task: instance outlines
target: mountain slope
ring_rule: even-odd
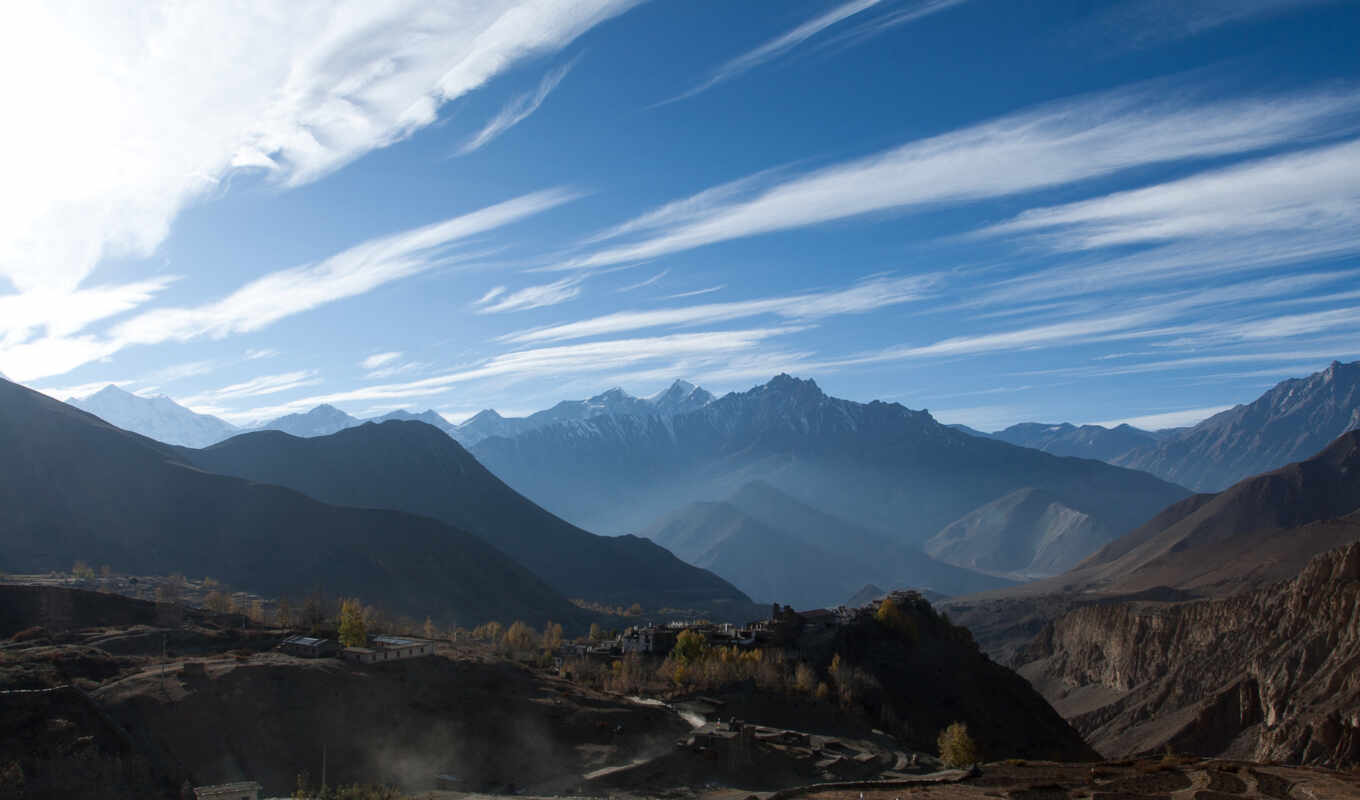
[[[0,569],[18,572],[68,570],[76,558],[129,573],[207,575],[263,595],[300,597],[316,589],[358,597],[393,612],[463,624],[490,619],[553,619],[580,625],[584,616],[561,595],[477,537],[436,521],[400,512],[356,509],[323,504],[289,489],[206,473],[185,463],[175,449],[119,429],[91,415],[14,384],[0,381],[0,550]]]
[[[368,423],[324,437],[298,438],[271,431],[245,434],[201,451],[181,451],[183,458],[205,470],[293,488],[322,501],[398,509],[442,520],[486,539],[566,595],[612,604],[641,603],[647,608],[677,607],[746,614],[750,600],[716,576],[685,564],[652,542],[634,537],[599,537],[570,525],[527,500],[481,466],[460,444],[427,424],[391,420],[382,424]]]
[[[734,487],[759,478],[807,504],[901,543],[919,544],[959,517],[1012,491],[1029,486],[1044,489],[1117,531],[1130,529],[1187,492],[1150,476],[1092,461],[1060,458],[1001,442],[973,437],[939,424],[928,413],[881,402],[864,404],[828,397],[813,383],[784,375],[744,393],[731,393],[695,411],[670,417],[602,417],[548,426],[510,438],[494,437],[475,444],[472,452],[498,476],[549,510],[584,527],[611,533],[636,530],[690,502],[725,499]]]
[[[973,511],[947,526],[925,543],[924,550],[931,556],[944,562],[970,568],[1032,577],[1056,574],[1074,565],[1114,538],[1114,533],[1091,516],[1066,506],[1052,494],[1033,488],[1024,488],[1011,493]]]
[[[1201,491],[1218,491],[1245,477],[1309,457],[1346,431],[1360,428],[1360,361],[1347,364],[1333,362],[1327,369],[1304,378],[1283,381],[1251,403],[1226,410],[1153,446],[1141,447],[1118,458],[1115,463],[1155,474],[1162,478]]]
[[[421,422],[434,427],[448,435],[456,436],[457,427],[432,409],[428,409],[423,412],[415,413],[402,410],[395,410],[369,420],[376,423],[380,423],[392,420]]]
[[[216,417],[196,413],[179,405],[166,396],[146,398],[129,393],[112,384],[97,392],[84,398],[70,398],[65,402],[122,429],[136,432],[161,442],[192,447],[204,447],[235,435],[241,429]]]
[[[992,437],[1012,444],[1033,448],[1056,455],[1111,461],[1139,447],[1154,446],[1161,438],[1157,434],[1124,424],[1111,428],[1095,425],[1021,423],[993,433]]]
[[[1176,752],[1268,762],[1280,761],[1346,768],[1360,763],[1360,582],[1360,542],[1315,556],[1294,579],[1216,601],[1168,604],[1093,604],[1070,612],[1049,625],[1021,655],[1022,671],[1103,755],[1110,757],[1159,752],[1168,747]],[[1355,520],[1353,536],[1360,537],[1360,520]]]

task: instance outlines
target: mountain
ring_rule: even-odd
[[[829,397],[812,381],[781,375],[746,392],[729,394],[693,411],[669,417],[602,416],[550,425],[511,437],[491,437],[472,446],[472,453],[495,474],[545,508],[581,526],[606,533],[636,531],[692,502],[724,500],[735,487],[760,479],[804,503],[897,543],[918,545],[970,511],[1020,488],[1044,489],[1115,532],[1130,530],[1164,506],[1187,495],[1186,491],[1145,474],[1093,461],[1063,458],[993,440],[972,437],[936,422],[928,413],[877,401],[865,404]]]
[[[843,587],[863,580],[853,565],[750,518],[729,503],[696,503],[682,509],[641,534],[690,563],[709,570],[731,582],[751,597],[766,603],[775,602],[802,608],[819,608],[834,604],[844,594]]]
[[[1090,515],[1073,509],[1048,492],[1032,488],[1024,488],[1006,495],[973,511],[947,526],[925,543],[924,551],[940,561],[964,567],[1028,578],[1053,575],[1071,567],[1114,538],[1115,533]]]
[[[431,408],[423,412],[417,413],[400,410],[394,410],[378,417],[372,418],[368,421],[379,423],[393,420],[400,421],[412,421],[421,422],[434,427],[448,435],[452,436],[456,435],[457,427]]]
[[[1327,369],[1304,378],[1283,381],[1251,403],[1224,411],[1155,445],[1144,446],[1117,458],[1114,463],[1147,472],[1200,491],[1218,491],[1245,477],[1309,457],[1344,432],[1360,428],[1360,362],[1345,364],[1334,361]]]
[[[166,396],[142,397],[127,392],[112,384],[97,392],[84,398],[69,398],[66,403],[92,414],[117,427],[136,432],[165,443],[193,447],[204,447],[235,435],[240,429],[214,416],[199,414],[179,405]]]
[[[1077,426],[1067,423],[1056,424],[1020,423],[990,434],[994,438],[1013,444],[1033,448],[1056,455],[1111,461],[1139,447],[1154,446],[1161,438],[1158,434],[1123,424],[1110,428],[1092,424]]]
[[[360,598],[390,612],[466,625],[491,619],[557,620],[579,628],[587,619],[582,612],[524,568],[477,537],[440,522],[402,512],[327,505],[289,489],[209,473],[184,461],[182,451],[122,430],[87,413],[17,385],[0,380],[0,522],[0,568],[8,572],[66,571],[76,559],[132,574],[184,574],[213,577],[227,584],[269,596],[300,598],[316,590]]]
[[[452,438],[421,422],[389,421],[381,424],[367,423],[323,437],[300,438],[273,431],[247,433],[209,448],[178,451],[184,460],[210,472],[289,487],[325,502],[402,510],[440,520],[484,538],[565,595],[613,605],[639,603],[650,610],[669,607],[699,609],[727,618],[744,617],[752,610],[749,598],[720,578],[684,563],[650,541],[634,537],[598,537],[569,524],[529,501],[496,478]]]
[[[559,402],[551,408],[520,418],[506,418],[488,408],[460,424],[452,435],[467,446],[494,436],[511,437],[557,423],[585,420],[600,416],[667,417],[700,409],[713,400],[713,394],[684,380],[676,380],[666,389],[648,398],[637,398],[617,387],[585,400]]]
[[[1343,519],[1360,510],[1360,431],[1347,432],[1310,459],[1241,481],[1216,495],[1198,495],[1172,505],[1143,526],[1107,545],[1060,578],[1064,584],[1110,593],[1133,593],[1164,586],[1205,594],[1224,594],[1292,576],[1314,555],[1350,541],[1355,532]]]
[[[282,416],[258,426],[261,430],[277,430],[297,437],[308,437],[329,435],[338,431],[361,424],[362,421],[328,404],[322,404],[304,413],[296,413]]]
[[[1360,542],[1316,555],[1294,578],[1223,599],[1186,603],[1123,603],[1086,605],[1055,620],[1019,655],[1020,670],[1105,757],[1172,752],[1266,762],[1304,763],[1343,769],[1360,764],[1360,618]],[[1353,537],[1360,538],[1360,518],[1351,522]]]

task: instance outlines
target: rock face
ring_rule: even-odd
[[[1294,579],[1225,599],[1171,604],[1125,602],[1084,606],[1057,619],[1017,656],[1022,671],[1099,751],[1108,756],[1155,752],[1167,745],[1190,754],[1344,767],[1360,764],[1360,542],[1316,556]]]
[[[1155,445],[1139,448],[1115,459],[1114,463],[1154,474],[1162,478],[1199,491],[1218,491],[1244,478],[1309,456],[1343,433],[1360,427],[1360,361],[1347,364],[1333,362],[1327,369],[1304,378],[1283,381],[1252,403],[1222,412]]]
[[[925,543],[924,551],[936,559],[959,566],[1028,578],[1054,575],[1071,567],[1114,538],[1115,533],[1090,515],[1067,506],[1050,493],[1035,488],[1026,488],[1015,491],[972,512],[946,527]]]

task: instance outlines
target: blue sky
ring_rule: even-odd
[[[1354,3],[1223,0],[1011,3],[963,0],[744,3],[611,0],[417,4],[372,2],[65,8],[58,3],[7,13],[0,50],[12,123],[0,132],[0,164],[9,184],[0,205],[0,373],[63,398],[113,382],[243,424],[328,402],[357,415],[432,407],[456,421],[486,406],[518,414],[617,385],[645,395],[682,376],[719,393],[748,387],[782,371],[814,378],[836,396],[895,401],[986,430],[1023,420],[1186,424],[1283,379],[1360,356],[1360,11]]]

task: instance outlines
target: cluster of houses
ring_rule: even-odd
[[[284,639],[279,646],[280,650],[291,655],[306,658],[339,658],[357,663],[367,664],[414,658],[435,654],[435,643],[431,641],[398,636],[378,635],[370,638],[368,647],[343,647],[335,640],[313,636],[293,635]]]

